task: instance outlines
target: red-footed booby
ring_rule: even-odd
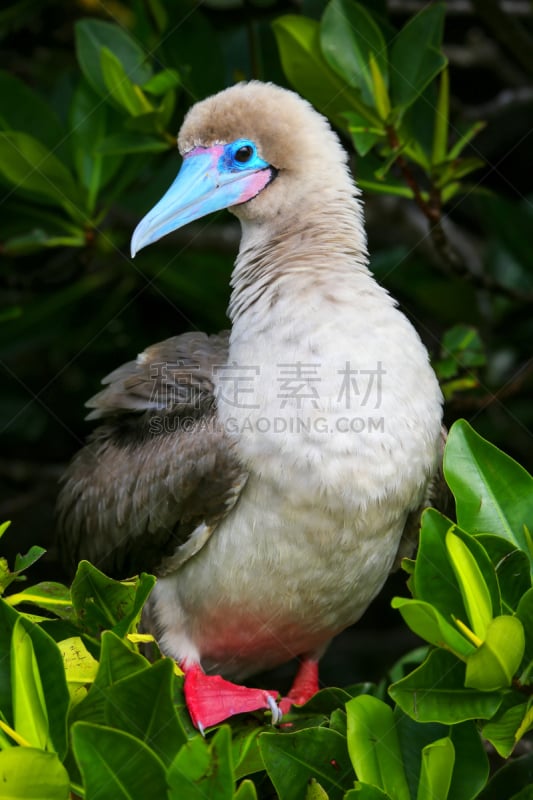
[[[201,730],[239,712],[271,708],[274,721],[292,705],[305,702],[318,688],[318,662],[331,638],[359,618],[382,586],[397,557],[408,516],[423,505],[441,454],[441,394],[425,349],[413,327],[369,271],[361,203],[342,146],[326,120],[294,92],[255,81],[234,86],[193,106],[177,138],[183,162],[174,184],[137,227],[132,237],[132,255],[181,225],[226,207],[241,220],[242,238],[231,281],[231,333],[212,336],[191,332],[154,345],[104,379],[105,388],[88,403],[101,424],[68,468],[59,502],[61,547],[73,562],[82,557],[119,576],[152,570],[159,577],[145,610],[145,624],[156,636],[163,652],[176,659],[185,671],[185,696],[194,724]],[[233,683],[296,657],[302,660],[293,688],[277,706],[277,692],[243,687]]]

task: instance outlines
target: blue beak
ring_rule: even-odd
[[[176,179],[162,198],[141,221],[134,231],[131,242],[131,256],[134,257],[138,251],[173,231],[194,220],[216,211],[246,202],[257,194],[267,185],[271,177],[271,170],[266,162],[258,159],[249,168],[234,170],[228,166],[226,154],[227,145],[216,145],[210,148],[197,148],[185,157]]]

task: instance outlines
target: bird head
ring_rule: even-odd
[[[348,193],[355,191],[347,172],[345,153],[325,118],[316,112],[309,103],[293,92],[271,84],[252,81],[236,85],[198,103],[188,112],[178,137],[178,145],[183,161],[176,179],[162,198],[140,222],[134,232],[131,243],[132,257],[144,247],[188,223],[218,210],[228,208],[244,222],[282,220],[299,209],[307,197],[320,195],[323,186],[334,183],[336,177],[349,182]]]

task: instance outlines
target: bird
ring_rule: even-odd
[[[104,388],[87,403],[98,425],[66,470],[58,502],[59,544],[65,559],[73,565],[82,557],[119,578],[152,571],[157,581],[143,611],[143,625],[183,670],[185,701],[193,722],[200,731],[242,712],[270,711],[273,724],[320,689],[318,664],[332,638],[359,619],[381,588],[412,534],[410,522],[427,503],[442,454],[442,395],[426,349],[412,324],[369,270],[361,194],[349,168],[348,154],[326,118],[297,93],[268,82],[240,82],[196,103],[187,112],[177,139],[182,162],[174,183],[137,226],[131,239],[131,255],[196,219],[226,208],[240,220],[241,239],[231,278],[230,330],[212,336],[192,330],[151,346],[103,379]],[[242,685],[242,680],[293,659],[300,659],[293,685],[282,699],[277,691]]]

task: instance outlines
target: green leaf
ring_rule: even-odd
[[[73,751],[83,777],[86,798],[98,798],[98,800],[146,800],[146,798],[163,798],[167,796],[167,787],[163,764],[145,744],[129,734],[101,726],[78,721],[72,728]]]
[[[476,650],[475,646],[457,631],[455,627],[445,619],[437,609],[429,603],[413,599],[395,597],[391,602],[392,607],[399,610],[406,624],[419,636],[434,645],[447,649],[464,660]]]
[[[533,513],[533,478],[511,458],[477,434],[465,420],[458,420],[452,427],[448,435],[444,457],[444,470],[446,479],[455,497],[458,525],[472,533],[482,533],[491,532],[502,536],[524,551],[531,560],[531,569],[533,573],[533,559],[523,525],[531,524]]]
[[[464,723],[452,725],[449,730],[449,734],[455,749],[455,760],[451,785],[448,796],[450,800],[473,800],[486,783],[489,773],[489,761],[484,744],[475,722],[464,722]]]
[[[264,726],[247,721],[242,728],[235,725],[232,726],[232,761],[234,765],[235,777],[237,780],[245,776],[265,769],[258,745],[258,737],[264,730]]]
[[[360,696],[349,701],[346,706],[348,723],[347,736],[348,749],[353,766],[359,780],[378,787],[396,800],[410,800],[410,794],[403,765],[397,731],[392,709],[382,701],[370,696]]]
[[[185,732],[180,723],[172,702],[172,683],[174,676],[174,662],[168,658],[164,658],[147,669],[138,672],[113,684],[106,693],[105,718],[107,725],[130,733],[146,743],[168,767],[177,753],[186,740]]]
[[[83,19],[75,23],[76,50],[78,61],[82,71],[89,83],[100,96],[106,98],[109,94],[103,74],[101,62],[101,51],[104,47],[111,51],[121,64],[126,74],[131,82],[140,85],[144,84],[152,77],[152,71],[146,60],[146,55],[143,49],[121,28],[116,24],[94,19]]]
[[[483,735],[503,758],[508,758],[512,753],[521,736],[521,729],[531,708],[531,700],[527,700],[519,692],[511,692],[504,700],[494,717],[483,726]]]
[[[142,87],[144,91],[148,92],[157,96],[163,95],[179,86],[181,82],[180,76],[176,69],[165,69],[150,78]]]
[[[0,97],[2,97],[2,106],[0,112],[0,129],[7,131],[21,131],[36,137],[48,150],[55,151],[61,143],[65,136],[65,132],[50,103],[45,101],[38,93],[29,88],[27,84],[15,76],[0,69]]]
[[[352,137],[356,151],[361,156],[365,156],[377,142],[384,138],[385,134],[384,129],[380,128],[371,127],[365,118],[354,112],[346,112],[343,116],[347,122],[349,132]]]
[[[31,135],[21,132],[7,131],[0,134],[0,173],[15,189],[31,193],[41,202],[58,205],[65,209],[72,218],[84,221],[84,216],[81,210],[81,200],[79,191],[69,170],[55,155]]]
[[[154,136],[130,133],[122,133],[107,137],[98,147],[98,153],[105,155],[119,155],[130,153],[153,153],[162,152],[170,149],[171,145],[163,139]]]
[[[124,636],[139,619],[142,608],[155,582],[155,577],[144,574],[135,581],[117,581],[109,578],[87,561],[81,561],[71,588],[71,595],[74,608],[85,628],[92,633],[97,633],[103,629],[111,629],[119,636]]]
[[[435,111],[435,118],[433,140],[432,157],[431,161],[433,165],[438,164],[445,160],[447,149],[449,118],[449,71],[445,68],[442,73],[440,83],[437,104]]]
[[[38,626],[25,619],[0,599],[0,652],[5,654],[12,652],[13,669],[10,669],[10,658],[0,658],[0,708],[8,724],[12,725],[14,718],[18,720],[23,714],[24,706],[35,708],[36,714],[40,715],[40,722],[35,723],[25,719],[22,725],[35,725],[39,739],[44,729],[45,715],[47,722],[47,740],[60,757],[64,758],[67,748],[66,718],[69,704],[69,695],[61,655],[54,640]],[[31,687],[23,685],[26,680],[33,682]],[[14,627],[17,626],[17,632],[12,644]],[[44,708],[41,702],[44,697]]]
[[[49,725],[47,711],[39,669],[32,642],[24,625],[23,619],[19,618],[14,625],[11,643],[11,660],[14,727],[17,733],[33,746],[45,750],[53,749],[50,745]]]
[[[356,782],[355,784],[355,788],[347,792],[344,797],[344,800],[391,800],[391,797],[378,788],[367,784]]]
[[[347,126],[342,114],[347,111],[356,112],[371,124],[379,127],[380,121],[376,114],[366,107],[361,100],[358,92],[350,88],[329,66],[322,53],[320,46],[320,30],[318,22],[303,16],[287,15],[275,20],[272,24],[276,39],[284,72],[290,82],[298,92],[311,101],[318,110],[342,126]]]
[[[72,619],[74,616],[69,589],[62,584],[55,582],[43,582],[29,587],[18,593],[9,595],[6,600],[11,606],[15,606],[25,602],[53,612],[57,616],[64,619]]]
[[[385,81],[373,54],[371,52],[370,57],[370,67],[373,85],[374,101],[378,114],[383,121],[387,120],[391,110],[389,97]]]
[[[154,111],[153,107],[144,94],[140,87],[131,82],[119,59],[106,47],[102,47],[100,52],[101,68],[105,85],[113,99],[132,116],[136,117]]]
[[[492,534],[477,534],[476,539],[483,547],[489,556],[494,567],[496,574],[504,608],[510,613],[516,611],[521,598],[531,588],[530,568],[529,559],[523,551],[518,549],[506,539]]]
[[[14,571],[18,573],[25,571],[30,566],[40,559],[46,551],[44,548],[37,546],[32,546],[28,552],[25,555],[17,554],[15,558]]]
[[[484,640],[480,647],[467,659],[466,666],[465,686],[489,692],[509,687],[519,667],[524,654],[525,643],[523,626],[518,618],[510,616],[499,616],[492,620],[487,629]]]
[[[169,768],[167,778],[170,789],[169,800],[232,800],[234,791],[234,781],[231,754],[231,729],[226,725],[219,729],[209,744],[199,735],[185,744],[178,753]]]
[[[487,124],[481,120],[472,124],[458,140],[448,153],[448,158],[452,160],[458,158],[463,150],[470,142]]]
[[[305,800],[328,800],[328,796],[326,792],[321,785],[317,782],[315,778],[312,778],[309,783],[307,789],[305,796]]]
[[[254,783],[250,780],[243,780],[240,784],[237,790],[233,796],[233,800],[257,800],[257,792]]]
[[[109,106],[101,102],[98,95],[85,80],[81,80],[74,91],[69,111],[70,139],[76,171],[82,185],[88,192],[88,209],[93,212],[99,192],[106,186],[121,166],[123,158],[114,156],[103,158],[98,148],[108,134],[114,114],[118,114]]]
[[[417,795],[417,800],[425,800],[430,797],[434,800],[447,800],[451,783],[455,759],[455,749],[450,738],[446,737],[435,741],[423,748],[420,776]]]
[[[378,102],[374,91],[375,87],[371,67],[371,56],[374,60],[374,69],[378,71],[384,88],[388,86],[387,48],[382,32],[364,6],[352,0],[331,0],[323,15],[320,31],[320,40],[323,54],[334,71],[351,86],[360,90],[363,101],[368,106],[378,109]]]
[[[522,623],[525,635],[525,660],[530,663],[533,662],[533,589],[529,589],[523,596],[519,602],[516,614]]]
[[[445,10],[445,3],[431,3],[411,18],[396,37],[391,49],[390,66],[391,95],[393,106],[402,113],[413,103],[431,81],[443,70],[448,61],[440,50],[443,29]]]
[[[497,710],[503,698],[500,692],[483,692],[464,687],[465,673],[465,666],[451,654],[443,650],[433,650],[428,656],[425,662],[410,674],[390,687],[389,694],[408,715],[421,722],[440,722],[444,724],[453,724],[471,719],[490,719]]]
[[[483,343],[478,331],[475,327],[462,324],[454,326],[446,331],[442,339],[441,348],[443,355],[450,356],[462,367],[483,366],[486,362]]]
[[[66,770],[55,753],[47,753],[41,750],[28,747],[14,747],[0,751],[0,774],[1,778],[0,795],[5,800],[68,800],[70,793],[69,777]]]
[[[515,797],[519,797],[518,793],[526,787],[526,790],[530,789],[533,782],[533,752],[519,758],[513,759],[506,764],[494,774],[485,788],[475,800],[514,800]],[[525,798],[521,798],[521,800],[528,800],[527,793]]]
[[[490,594],[480,569],[470,550],[462,540],[451,529],[446,536],[446,547],[461,591],[471,628],[480,639],[484,639],[489,625],[492,621],[493,611]]]
[[[110,631],[105,631],[102,635],[102,641],[99,665],[95,680],[84,700],[77,705],[74,711],[74,719],[88,721],[101,724],[105,724],[105,707],[107,692],[113,684],[138,672],[149,668],[149,663],[144,657],[132,651],[127,644]]]
[[[259,745],[266,769],[279,796],[287,800],[300,800],[304,796],[309,780],[315,778],[321,785],[332,800],[340,800],[346,790],[353,786],[354,775],[350,765],[345,738],[336,732],[325,728],[312,728],[282,735],[275,733],[263,733],[259,739]]]
[[[430,508],[424,511],[422,517],[418,552],[416,558],[413,582],[413,592],[415,597],[431,604],[451,623],[451,615],[461,618],[466,620],[466,613],[461,592],[451,566],[446,547],[446,536],[453,523],[446,517],[434,509]]]

